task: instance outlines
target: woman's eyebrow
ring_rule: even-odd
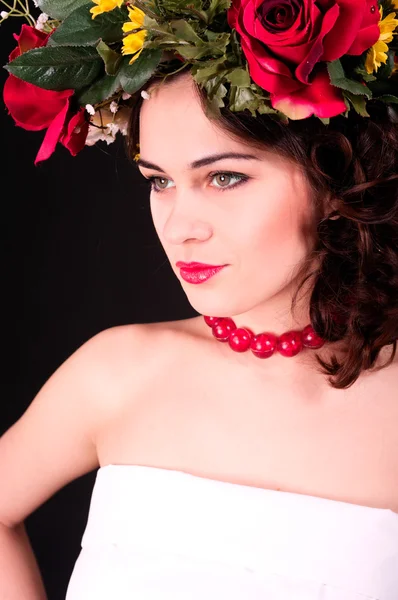
[[[250,154],[231,152],[218,154],[210,155],[194,161],[187,166],[189,170],[197,169],[203,166],[206,166],[212,163],[225,159],[231,158],[235,159],[252,160],[259,160],[261,159],[257,156]],[[144,159],[141,158],[136,161],[136,165],[141,166],[145,168],[152,169],[159,171],[164,171],[161,167]]]

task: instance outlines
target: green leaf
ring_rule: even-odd
[[[348,91],[344,91],[344,95],[349,101],[352,105],[357,113],[361,116],[366,117],[370,116],[366,109],[366,105],[367,99],[362,96],[360,96],[353,94]]]
[[[217,59],[213,59],[206,61],[202,61],[198,63],[193,64],[191,68],[192,73],[195,77],[196,81],[199,83],[205,82],[209,79],[211,79],[220,73],[226,71],[225,64],[225,57],[221,57]]]
[[[203,43],[200,37],[196,33],[192,26],[186,21],[182,20],[175,20],[170,22],[170,26],[175,36],[178,40],[185,40],[186,42],[190,42],[194,44],[201,44]]]
[[[258,105],[257,110],[260,114],[274,114],[278,116],[278,118],[286,123],[288,123],[288,117],[279,111],[273,109],[271,105],[266,101],[261,102],[263,103],[259,103],[259,107]]]
[[[346,118],[348,118],[350,110],[351,110],[351,105],[347,97],[344,96],[344,93],[343,95],[343,99],[346,107],[346,111],[343,113],[341,114]]]
[[[206,116],[211,119],[220,115],[220,107],[224,107],[225,105],[223,98],[227,96],[228,90],[223,84],[223,73],[210,79],[203,81],[202,83],[196,79],[196,75],[193,76],[200,86],[206,90],[206,95],[207,99],[206,104]]]
[[[189,4],[186,0],[174,2],[169,0],[166,2],[158,2],[158,6],[162,4],[162,12],[165,18],[169,21],[177,16],[187,20],[198,20],[202,23],[208,25],[207,15],[203,10],[203,4],[202,0],[190,0]]]
[[[363,66],[359,66],[354,69],[354,72],[358,74],[365,82],[370,82],[375,81],[378,79],[377,78],[373,73],[369,74]]]
[[[37,4],[41,11],[47,14],[53,18],[63,21],[75,10],[81,6],[87,4],[87,0],[38,0]]]
[[[398,97],[393,95],[384,95],[373,98],[376,100],[379,100],[384,102],[387,103],[398,103]]]
[[[221,107],[225,106],[223,99],[227,94],[228,91],[226,87],[222,84],[220,84],[217,89],[216,93],[213,96],[213,102],[215,101],[219,107]]]
[[[159,63],[163,52],[159,49],[146,49],[144,48],[136,60],[130,65],[129,62],[129,57],[124,57],[119,74],[121,87],[125,92],[132,94],[142,87],[149,79],[153,74]]]
[[[96,47],[96,50],[103,60],[105,65],[105,70],[108,75],[115,75],[118,70],[120,64],[122,59],[122,55],[117,52],[113,50],[106,44],[101,40]]]
[[[232,112],[240,112],[245,110],[249,110],[253,116],[256,116],[256,110],[260,114],[272,114],[276,115],[281,114],[272,107],[268,98],[262,94],[258,93],[257,86],[250,85],[248,86],[235,85],[231,84],[228,107]],[[236,81],[240,81],[238,77]]]
[[[200,44],[194,45],[174,45],[180,55],[189,60],[201,60],[207,57],[215,58],[224,57],[230,36],[229,32],[223,34],[217,34],[215,38],[208,42],[205,41]],[[207,32],[208,34],[212,32]]]
[[[230,61],[236,63],[240,66],[242,66],[245,64],[245,60],[241,45],[239,40],[238,35],[235,29],[233,29],[230,35],[230,42],[231,54]]]
[[[120,80],[119,76],[104,75],[103,77],[97,80],[90,86],[84,89],[77,95],[77,99],[80,105],[84,106],[87,104],[95,105],[109,98],[120,89]]]
[[[245,110],[247,108],[251,111],[250,106],[255,100],[255,96],[250,89],[251,88],[243,87],[232,86],[230,96],[229,108],[231,111],[238,112]],[[253,105],[253,109],[255,108]]]
[[[387,61],[383,65],[382,63],[377,72],[377,80],[387,80],[391,77],[395,64],[394,57],[395,59],[395,50],[390,49],[387,54]]]
[[[236,68],[226,75],[226,78],[232,85],[242,87],[249,87],[251,82],[249,73],[246,69],[242,68]]]
[[[155,19],[153,19],[146,14],[144,15],[143,28],[149,30],[154,34],[158,34],[162,36],[165,35],[171,35],[169,27],[167,23],[165,24],[158,23]]]
[[[201,87],[205,87],[207,100],[206,101],[206,115],[209,119],[216,118],[220,115],[220,108],[225,107],[225,103],[222,99],[227,96],[228,91],[226,87],[222,82],[223,78],[221,74],[221,76],[217,76],[205,82],[203,86],[201,83]]]
[[[95,19],[92,19],[92,14],[88,11],[93,5],[92,3],[86,4],[69,15],[61,25],[56,30],[49,39],[48,45],[67,46],[92,46],[97,44],[101,40],[107,43],[110,43],[122,40],[124,34],[122,28],[123,23],[129,20],[126,6],[98,15]]]
[[[372,94],[370,89],[366,85],[354,80],[348,79],[346,76],[341,63],[339,59],[328,63],[327,64],[328,72],[332,85],[349,92],[354,95],[365,96],[371,98]]]
[[[183,11],[187,6],[186,0],[164,0],[157,3],[164,7],[162,8],[178,13]],[[202,0],[190,0],[189,7],[198,10],[202,10]]]
[[[231,4],[231,0],[211,0],[209,8],[204,12],[207,14],[208,22],[211,23],[215,16],[225,11],[229,8]]]
[[[97,77],[101,70],[103,63],[95,48],[79,47],[75,48],[69,47],[48,47],[36,48],[22,54],[4,67],[11,73],[22,80],[36,85],[45,89],[61,91],[67,89],[77,89],[87,86]]]

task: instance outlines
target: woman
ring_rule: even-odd
[[[315,118],[282,123],[266,114],[256,117],[224,111],[219,120],[210,119],[204,108],[204,96],[189,73],[182,71],[159,86],[150,78],[133,106],[129,143],[142,175],[151,181],[150,201],[154,225],[172,267],[198,317],[172,322],[113,327],[91,338],[53,374],[26,411],[0,441],[0,474],[3,485],[0,506],[3,569],[1,598],[45,599],[39,572],[23,527],[23,520],[56,491],[83,474],[98,469],[80,555],[71,576],[66,600],[225,598],[283,600],[396,600],[398,593],[398,417],[397,379],[398,201],[397,195],[398,133],[393,111],[376,105],[369,120],[355,114],[335,117],[327,127]]]

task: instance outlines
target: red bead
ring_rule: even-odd
[[[303,345],[300,331],[290,331],[283,334],[278,338],[277,349],[282,356],[288,357],[292,357],[296,355],[303,349]]]
[[[277,346],[277,337],[270,333],[261,333],[253,337],[251,344],[251,349],[254,355],[260,358],[267,358],[271,356],[274,352]]]
[[[221,317],[204,316],[204,319],[207,325],[211,327],[213,327],[215,324],[220,318]]]
[[[231,349],[237,352],[243,352],[247,351],[250,347],[252,338],[252,332],[245,328],[238,328],[230,334],[228,341]]]
[[[237,328],[235,322],[230,317],[218,317],[204,316],[205,321],[212,329],[213,335],[220,341],[224,342],[229,341],[230,348],[237,352],[242,352],[246,351],[250,348],[255,356],[259,358],[267,358],[273,355],[277,349],[281,355],[288,357],[292,357],[298,354],[304,347],[313,349],[320,348],[325,342],[314,330],[311,325],[307,325],[302,331],[292,330],[285,333],[278,337],[271,333],[261,333],[257,335],[248,327]]]
[[[219,340],[224,342],[228,341],[230,335],[236,328],[234,321],[230,318],[226,317],[224,318],[220,318],[215,324],[212,329],[213,336]]]
[[[322,347],[324,344],[324,340],[319,336],[316,333],[311,325],[307,325],[304,329],[301,334],[303,345],[308,348],[315,349]]]

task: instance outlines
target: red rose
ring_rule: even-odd
[[[63,108],[53,120],[48,128],[44,139],[35,160],[35,164],[49,158],[54,151],[57,143],[59,142],[67,148],[74,157],[75,155],[83,149],[88,134],[89,124],[85,117],[85,112],[84,108],[80,108],[79,112],[70,117],[69,114],[69,102],[66,102]]]
[[[70,108],[70,99],[75,90],[54,91],[44,89],[20,79],[10,74],[4,85],[3,94],[4,102],[16,125],[28,130],[36,130],[48,129],[35,161],[35,164],[48,158],[54,150],[57,142],[62,143],[74,155],[83,148],[88,131],[88,125],[84,118],[84,108],[74,115]],[[13,34],[18,44],[9,57],[10,62],[21,54],[34,48],[45,46],[50,36],[30,26],[23,24],[20,35]]]
[[[242,48],[248,63],[250,75],[257,85],[271,93],[271,104],[293,118],[303,118],[315,114],[320,117],[330,117],[344,112],[346,108],[340,90],[330,84],[324,62],[336,60],[346,54],[359,55],[368,49],[379,39],[380,31],[378,26],[380,15],[377,0],[232,0],[232,5],[227,12],[228,24],[240,34]]]

